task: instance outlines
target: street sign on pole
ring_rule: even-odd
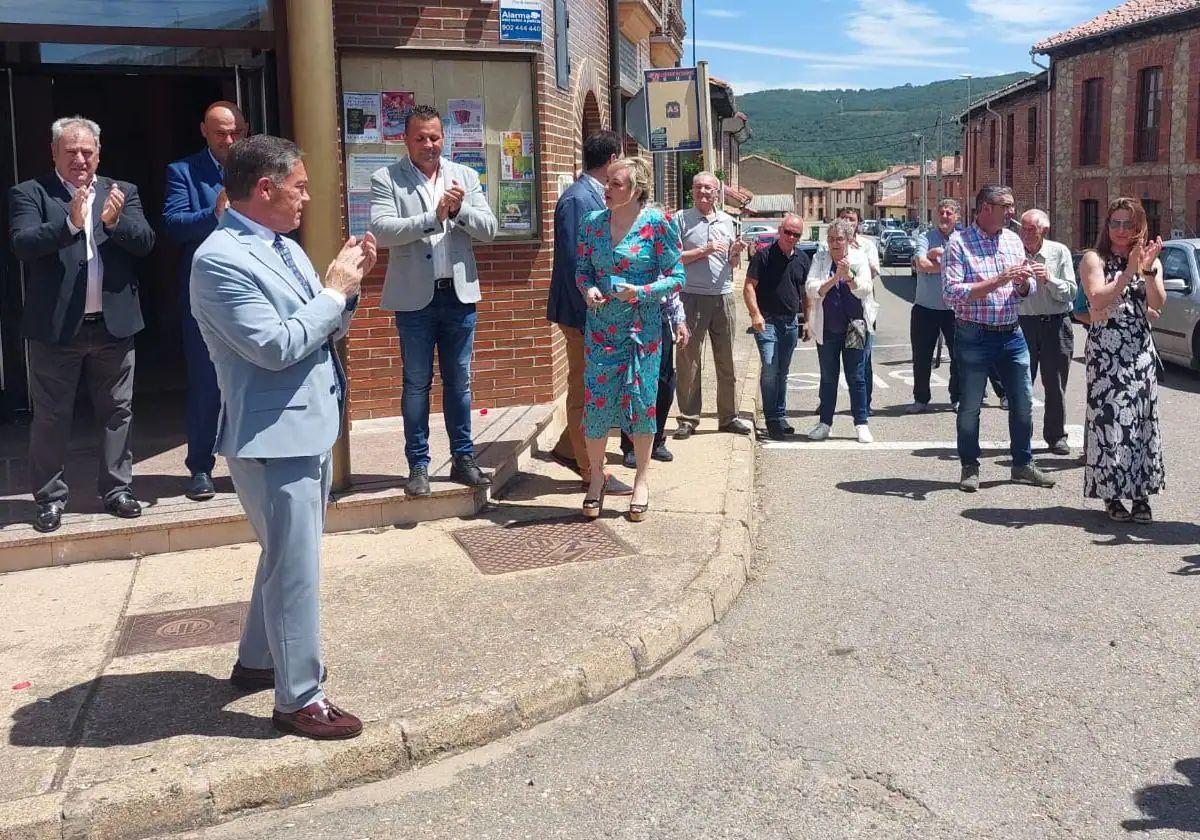
[[[702,130],[704,118],[703,101],[699,94],[700,80],[697,68],[661,68],[644,70],[644,117],[648,142],[645,146],[652,152],[679,152],[696,151],[703,149]]]

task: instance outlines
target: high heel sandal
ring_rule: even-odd
[[[649,501],[647,497],[647,502],[639,504],[631,502],[629,506],[628,517],[630,522],[641,522],[645,520],[647,512],[649,508]]]
[[[1147,524],[1153,522],[1151,508],[1147,500],[1133,500],[1132,507],[1131,517],[1134,522],[1141,524]]]
[[[601,487],[599,498],[593,499],[585,497],[582,506],[582,512],[585,518],[592,519],[597,519],[601,514],[603,507],[604,498],[607,487],[607,477]]]

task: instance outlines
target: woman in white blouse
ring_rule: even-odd
[[[819,421],[808,434],[810,440],[820,441],[829,437],[836,407],[840,370],[844,372],[850,395],[851,411],[859,443],[871,443],[873,439],[868,424],[869,414],[865,365],[866,354],[872,344],[878,307],[874,298],[871,268],[866,252],[849,246],[856,232],[852,223],[839,219],[830,224],[827,234],[828,249],[819,251],[812,262],[807,278],[806,293],[810,301],[809,328],[816,341],[821,375]]]

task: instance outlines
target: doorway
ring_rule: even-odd
[[[101,126],[100,174],[135,184],[146,217],[157,234],[155,250],[139,264],[139,290],[146,328],[136,337],[135,407],[181,406],[186,377],[180,338],[179,251],[163,233],[162,210],[167,164],[204,148],[199,128],[205,106],[218,99],[241,101],[253,132],[273,129],[274,85],[263,65],[257,68],[213,67],[30,65],[1,66],[0,117],[8,117],[13,136],[0,139],[9,149],[0,150],[0,241],[6,244],[0,250],[0,342],[4,410],[10,417],[28,411],[24,341],[19,337],[23,280],[20,268],[9,251],[7,191],[13,184],[51,171],[49,126],[57,117],[79,114],[95,121]]]

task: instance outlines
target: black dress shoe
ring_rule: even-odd
[[[188,499],[196,501],[202,501],[211,499],[215,494],[215,488],[209,474],[205,472],[196,472],[192,477],[185,495]]]
[[[275,675],[273,669],[256,669],[243,666],[239,661],[235,661],[229,680],[232,685],[239,689],[250,692],[273,689],[275,685]],[[320,680],[322,684],[328,679],[328,669],[323,664]]]
[[[795,434],[795,430],[793,426],[785,420],[781,420],[778,425],[781,430],[787,435],[791,435]]]
[[[637,464],[636,461],[636,453],[631,449],[630,451],[624,452],[622,458],[622,463],[624,467],[631,469],[636,469]]]
[[[425,465],[411,468],[409,476],[405,486],[405,495],[410,496],[418,497],[421,496],[429,496],[431,492],[427,468]]]
[[[37,531],[45,533],[56,531],[60,526],[62,513],[65,509],[65,502],[59,501],[52,501],[39,504],[33,522],[33,526]]]
[[[107,512],[120,518],[138,518],[142,513],[142,509],[139,501],[129,491],[124,491],[104,501],[104,507]]]
[[[782,424],[774,423],[767,423],[767,435],[771,440],[780,441],[786,440],[789,434]]]
[[[474,456],[470,455],[461,455],[454,458],[450,476],[451,480],[471,487],[486,487],[492,484],[491,478],[484,473],[479,466]]]
[[[664,442],[658,442],[653,448],[651,455],[652,459],[662,462],[668,462],[673,461],[674,456],[667,447]]]

